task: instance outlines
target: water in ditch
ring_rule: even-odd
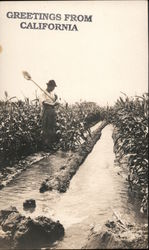
[[[133,203],[131,198],[128,193],[128,187],[125,173],[119,166],[115,164],[115,156],[113,152],[113,144],[112,135],[113,127],[109,125],[103,129],[101,139],[97,142],[92,151],[88,156],[72,180],[69,188],[67,192],[63,194],[59,194],[56,191],[52,192],[39,193],[39,188],[42,181],[50,175],[50,164],[46,159],[36,164],[30,169],[24,172],[0,192],[0,208],[2,209],[11,205],[16,206],[19,211],[24,214],[29,215],[34,218],[39,215],[49,216],[55,220],[59,220],[63,225],[65,229],[65,237],[61,242],[54,246],[54,249],[80,249],[85,243],[88,235],[92,227],[97,224],[102,225],[106,220],[111,218],[114,211],[130,222],[141,223],[143,219],[140,214],[137,205]],[[24,212],[22,204],[25,200],[32,198],[36,199],[37,208],[31,213]]]

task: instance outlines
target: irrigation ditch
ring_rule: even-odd
[[[69,151],[67,152],[58,151],[53,154],[43,153],[35,154],[26,158],[13,167],[7,167],[0,177],[1,183],[0,197],[1,201],[0,222],[1,226],[0,231],[0,249],[43,249],[113,249],[117,248],[128,249],[147,248],[147,229],[146,218],[140,215],[139,209],[132,202],[129,198],[128,189],[125,172],[115,162],[115,156],[113,152],[113,141],[112,139],[113,127],[106,122],[102,122],[92,134],[93,135],[84,142],[76,152]],[[23,202],[32,198],[37,202],[34,208],[25,210],[23,207]]]
[[[6,166],[5,168],[1,168],[0,171],[0,190],[4,188],[6,186],[24,171],[41,161],[45,159],[46,159],[50,161],[54,154],[54,159],[59,157],[63,159],[65,159],[65,161],[59,164],[59,166],[54,167],[53,170],[50,175],[51,175],[50,179],[55,179],[55,183],[59,174],[61,177],[63,171],[61,170],[65,170],[65,174],[63,175],[68,175],[69,172],[70,176],[65,177],[66,179],[67,180],[63,180],[64,184],[59,184],[56,188],[56,184],[57,183],[53,184],[58,191],[64,192],[62,190],[62,185],[64,186],[68,186],[68,183],[77,170],[80,165],[91,151],[93,148],[95,144],[99,139],[100,138],[102,129],[107,125],[107,124],[106,120],[101,123],[100,121],[100,126],[94,131],[93,132],[91,137],[88,136],[88,138],[79,148],[76,152],[73,152],[69,150],[68,152],[59,151],[54,153],[41,152],[35,153],[26,157],[22,159],[12,166]],[[41,189],[41,193],[48,190],[48,185],[51,190],[50,183],[48,184],[48,180],[46,180],[42,185]],[[52,167],[54,165],[51,165],[51,169]],[[65,162],[66,166],[64,164]],[[97,123],[96,126],[97,128]],[[65,190],[66,192],[66,187]]]

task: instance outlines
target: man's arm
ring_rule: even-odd
[[[51,100],[47,99],[42,102],[44,106],[45,103],[45,105],[54,106],[55,106],[59,104],[58,100],[57,102],[58,97],[56,94],[54,95],[55,99],[52,103]],[[51,98],[52,100],[54,99],[52,98]]]
[[[52,103],[47,101],[49,100],[46,101],[46,100],[42,102],[43,104],[44,105],[55,106],[59,104],[57,101],[56,101]]]

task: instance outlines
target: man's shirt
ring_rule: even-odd
[[[55,95],[53,91],[49,93],[50,92],[44,91],[47,93],[42,93],[42,94],[39,99],[39,101],[42,108],[43,104],[43,103],[51,106],[54,106],[56,99]]]

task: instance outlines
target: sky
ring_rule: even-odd
[[[46,83],[53,78],[57,84],[56,92],[61,99],[70,103],[78,101],[93,101],[101,105],[113,105],[119,96],[122,96],[121,92],[125,92],[128,96],[141,95],[148,90],[148,50],[147,1],[140,1],[36,1],[0,1],[0,99],[4,99],[4,91],[8,92],[9,97],[15,96],[20,99],[27,97],[34,99],[36,94],[40,96],[41,92],[31,81],[25,80],[21,72],[24,70],[29,72],[33,80],[39,84],[44,90],[46,87]],[[7,18],[7,12],[33,12],[61,14],[62,18],[66,14],[74,14],[78,16],[92,15],[92,22],[66,21],[49,20],[45,21],[13,18]],[[27,23],[32,22],[62,23],[67,23],[73,25],[77,25],[78,31],[70,31],[23,29],[20,28],[20,23],[25,21]]]

